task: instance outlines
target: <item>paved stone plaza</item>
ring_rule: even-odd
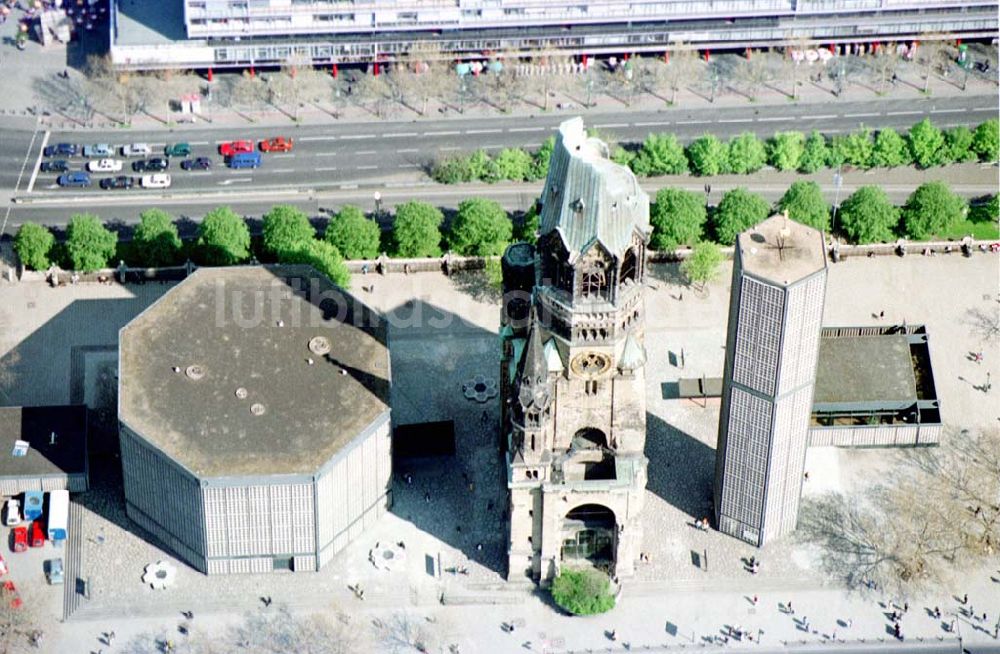
[[[571,620],[554,615],[526,586],[502,583],[505,548],[501,517],[504,481],[495,432],[499,412],[495,400],[483,405],[464,397],[461,384],[477,374],[497,378],[499,301],[471,275],[449,279],[436,274],[355,278],[354,287],[375,286],[358,296],[389,316],[393,377],[392,405],[395,424],[454,419],[458,457],[408,463],[397,469],[394,507],[366,538],[349,546],[322,572],[312,575],[204,577],[149,541],[149,535],[127,520],[114,477],[92,480],[93,491],[83,496],[82,576],[91,579],[91,594],[63,626],[49,628],[53,652],[98,651],[97,634],[115,628],[121,642],[138,631],[173,629],[180,611],[198,609],[200,627],[232,620],[243,610],[258,610],[262,594],[298,610],[346,609],[363,625],[363,613],[383,615],[395,608],[438,616],[442,638],[462,645],[462,652],[515,652],[528,639],[557,651],[604,646],[603,630],[613,628],[634,646],[699,642],[726,623],[764,629],[771,643],[790,638],[822,639],[837,629],[839,638],[883,636],[884,619],[872,599],[849,595],[825,584],[811,549],[786,538],[760,552],[721,534],[693,529],[692,519],[708,515],[719,403],[675,399],[678,378],[721,375],[730,271],[727,265],[705,295],[680,284],[675,266],[653,266],[647,302],[649,484],[644,512],[644,550],[648,555],[614,613],[597,618]],[[884,310],[883,322],[926,323],[945,423],[988,430],[999,439],[1000,401],[983,389],[988,373],[1000,380],[1000,342],[984,340],[971,323],[975,311],[997,321],[1000,258],[978,253],[966,260],[960,256],[854,259],[830,266],[824,325],[872,324]],[[168,288],[162,285],[61,287],[26,284],[0,286],[0,361],[7,373],[0,388],[2,404],[65,403],[83,390],[81,354],[115,345],[118,329]],[[809,451],[807,494],[868,484],[893,466],[893,451],[814,448]],[[1000,611],[996,591],[995,569],[970,572],[965,588],[992,617]],[[142,566],[164,558],[178,567],[177,583],[168,591],[153,591],[141,584]],[[940,636],[938,623],[912,610],[903,625],[912,635]],[[376,569],[367,558],[375,546],[393,548],[402,555],[391,570]],[[813,626],[806,632],[777,610],[777,603],[792,600]],[[754,554],[763,560],[760,575],[745,574],[741,558]],[[514,637],[499,632],[499,622],[518,618],[526,625]],[[41,573],[17,578],[40,585],[39,594],[61,592],[43,585]],[[346,586],[358,582],[366,590],[363,604]],[[952,605],[945,589],[927,605]],[[854,625],[849,633],[835,621],[850,617]],[[976,364],[968,354],[982,351],[985,361]],[[467,567],[468,575],[439,571]],[[762,599],[756,608],[747,599],[756,593]]]

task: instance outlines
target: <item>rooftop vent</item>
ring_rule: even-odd
[[[184,370],[187,377],[191,379],[196,381],[202,379],[205,375],[205,371],[203,367],[199,365],[190,365]]]
[[[315,354],[320,356],[328,353],[331,349],[330,340],[324,336],[316,336],[309,340],[308,346],[309,350]]]
[[[250,410],[251,413],[256,416],[262,416],[265,412],[265,406],[260,403],[255,403],[251,405]]]
[[[235,396],[239,399],[246,399],[248,396],[248,392],[246,388],[242,387],[238,387],[235,391]]]

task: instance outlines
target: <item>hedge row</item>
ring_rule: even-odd
[[[474,197],[461,202],[445,230],[442,210],[427,203],[412,201],[396,206],[391,229],[384,231],[357,207],[345,206],[332,218],[320,238],[307,215],[295,207],[278,205],[264,215],[261,238],[252,239],[246,221],[227,206],[210,211],[199,224],[197,238],[182,242],[172,216],[159,208],[144,211],[130,241],[122,241],[90,213],[72,216],[63,242],[58,242],[47,228],[31,222],[20,227],[13,245],[26,269],[45,270],[52,264],[82,272],[104,268],[120,259],[133,266],[152,267],[178,264],[189,258],[202,265],[234,265],[254,259],[265,262],[311,263],[342,286],[350,280],[343,259],[374,259],[381,251],[402,258],[437,257],[446,249],[460,255],[485,256],[498,255],[514,240],[534,240],[539,218],[532,210],[522,216],[511,216],[496,201]],[[774,206],[760,196],[740,187],[726,192],[717,207],[706,207],[704,194],[672,188],[660,189],[651,208],[652,250],[670,250],[708,240],[732,245],[737,234],[777,211],[787,210],[792,219],[830,232],[832,210],[815,181],[797,181]],[[949,230],[980,229],[979,238],[997,238],[998,201],[995,195],[971,205],[942,182],[929,182],[917,188],[903,207],[894,207],[881,189],[872,185],[860,188],[843,202],[836,216],[835,230],[853,242],[889,241],[901,235],[916,240],[949,235]]]
[[[706,134],[684,147],[673,134],[650,134],[642,144],[615,148],[611,158],[643,177],[689,173],[698,176],[753,173],[768,165],[780,171],[816,172],[824,168],[835,168],[846,165],[866,169],[880,167],[890,168],[914,164],[922,168],[979,160],[993,162],[997,160],[1000,149],[1000,137],[996,118],[983,123],[973,130],[963,126],[942,130],[925,118],[902,135],[892,128],[878,130],[862,129],[849,134],[827,136],[815,130],[809,134],[795,131],[780,132],[765,141],[749,131],[724,142],[714,135]],[[544,178],[554,142],[551,138],[533,155],[517,148],[503,150],[494,159],[481,150],[467,156],[456,156],[441,161],[433,167],[432,176],[436,181],[448,184],[471,181],[497,182],[502,180],[527,181]]]

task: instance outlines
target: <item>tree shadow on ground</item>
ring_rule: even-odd
[[[647,430],[645,454],[649,460],[647,489],[663,499],[672,506],[694,518],[700,518],[710,515],[715,461],[715,450],[677,427],[669,424],[654,414],[647,413]]]
[[[659,263],[647,265],[647,274],[654,285],[658,282],[673,285],[686,287],[690,287],[690,282],[680,269],[680,264],[675,262],[670,263]]]
[[[495,303],[499,312],[502,298],[502,289],[490,283],[485,271],[481,270],[474,271],[459,271],[452,274],[450,278],[456,288],[479,302]]]

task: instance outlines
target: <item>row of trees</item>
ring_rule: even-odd
[[[942,130],[925,118],[916,124],[904,135],[891,128],[875,131],[864,129],[830,138],[817,131],[807,134],[795,131],[780,132],[765,141],[751,132],[742,133],[725,142],[710,134],[703,135],[684,147],[674,134],[650,134],[639,147],[616,147],[613,152],[613,160],[629,167],[640,177],[691,173],[698,176],[753,173],[768,165],[780,171],[798,171],[809,175],[827,167],[835,168],[845,165],[866,169],[879,167],[888,168],[914,164],[921,168],[980,160],[990,162],[996,161],[1000,155],[1000,123],[995,119],[984,122],[973,130],[963,126]],[[546,173],[553,146],[550,139],[533,155],[516,148],[504,150],[494,159],[481,150],[467,156],[452,157],[438,162],[432,170],[432,178],[441,183],[480,181],[491,183],[503,180],[526,181],[541,179]]]
[[[836,215],[837,225],[832,225],[833,207],[825,200],[818,184],[811,181],[798,181],[793,183],[773,207],[761,196],[741,187],[726,192],[717,206],[710,211],[703,194],[674,188],[660,189],[652,205],[650,217],[654,230],[650,247],[656,250],[672,250],[685,245],[693,245],[706,238],[731,246],[739,233],[762,221],[774,211],[787,211],[792,219],[828,233],[833,227],[853,243],[867,243],[893,240],[900,236],[920,241],[941,234],[968,218],[970,206],[966,200],[954,193],[946,183],[939,181],[928,182],[918,187],[901,208],[892,204],[883,190],[876,186],[861,186],[843,202]],[[979,207],[975,219],[994,222],[1000,215],[995,194]]]
[[[313,264],[339,285],[346,285],[349,277],[343,260],[375,259],[381,251],[402,258],[439,257],[445,249],[459,255],[496,256],[513,240],[534,240],[539,218],[533,209],[517,221],[494,200],[471,198],[461,202],[445,229],[444,212],[430,204],[413,200],[396,206],[391,229],[385,231],[357,207],[346,205],[330,219],[321,239],[305,213],[293,206],[277,205],[264,215],[261,239],[255,244],[245,220],[228,207],[220,207],[205,215],[193,240],[182,242],[172,215],[156,207],[143,212],[130,242],[123,242],[95,216],[81,213],[70,218],[64,242],[58,242],[50,230],[33,222],[22,225],[15,238],[14,247],[26,269],[45,270],[52,265],[83,272],[104,268],[120,258],[132,265],[153,267],[175,265],[189,258],[202,265],[235,265],[251,260]],[[670,250],[708,240],[730,246],[738,233],[765,219],[773,211],[788,211],[791,218],[824,231],[831,231],[832,210],[815,181],[795,181],[774,207],[761,196],[739,187],[726,192],[717,206],[709,209],[702,194],[672,187],[659,190],[649,216],[654,229],[650,247],[655,250]],[[855,243],[886,241],[902,236],[918,240],[941,234],[967,217],[970,205],[942,182],[927,182],[916,189],[902,207],[894,207],[880,187],[862,186],[844,201],[837,214],[836,230]],[[996,195],[977,207],[977,220],[994,221],[1000,216]]]

